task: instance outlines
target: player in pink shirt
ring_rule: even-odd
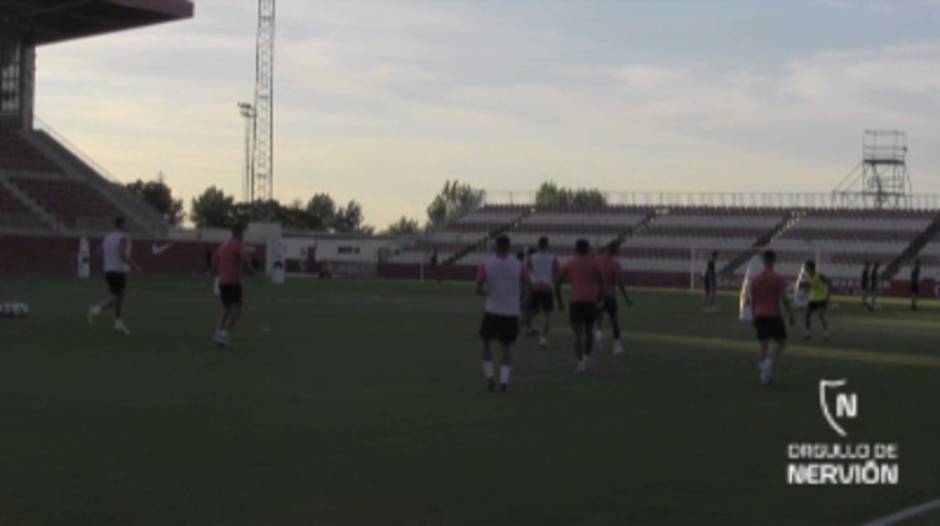
[[[565,264],[561,271],[555,287],[556,298],[560,309],[564,310],[564,303],[561,293],[561,286],[564,281],[570,281],[571,285],[569,318],[575,337],[575,351],[577,359],[577,372],[581,373],[586,372],[593,343],[593,335],[598,305],[602,288],[601,276],[587,239],[579,239],[575,245],[575,256]]]
[[[786,294],[787,286],[785,280],[774,271],[776,256],[774,251],[768,250],[763,253],[762,259],[765,269],[762,273],[752,279],[750,285],[752,310],[755,328],[760,345],[760,359],[759,366],[761,383],[769,384],[773,377],[775,365],[785,349],[787,334],[781,311],[781,304],[787,312],[790,325],[794,325],[794,319],[789,301]],[[770,349],[770,340],[774,340],[774,348]]]
[[[250,274],[255,273],[250,260],[246,255],[242,241],[245,227],[240,224],[233,227],[231,239],[219,246],[213,257],[212,268],[217,277],[219,286],[219,293],[223,308],[213,341],[219,346],[225,348],[232,348],[228,337],[241,315],[242,299],[241,273],[243,269]]]
[[[619,243],[613,240],[607,247],[605,252],[597,257],[597,264],[601,275],[602,285],[602,305],[600,314],[597,319],[594,339],[595,343],[595,350],[601,351],[603,314],[606,313],[611,322],[613,338],[613,354],[623,354],[623,349],[618,314],[617,293],[618,289],[627,305],[632,305],[632,301],[628,294],[623,281],[623,269],[617,258],[619,250]]]

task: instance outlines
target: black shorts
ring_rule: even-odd
[[[105,277],[110,293],[115,296],[123,297],[126,286],[126,280],[127,282],[126,274],[121,272],[106,272]]]
[[[229,307],[235,305],[242,305],[242,287],[240,283],[235,283],[233,284],[220,284],[219,287],[220,297],[223,307]]]
[[[597,302],[575,302],[570,304],[569,309],[569,319],[572,324],[584,324],[590,326],[594,326],[597,315]]]
[[[528,310],[531,312],[537,312],[541,311],[546,312],[552,312],[554,309],[554,299],[552,291],[548,290],[533,290],[530,295],[528,305]]]
[[[604,298],[600,306],[599,311],[601,313],[606,313],[612,316],[616,316],[618,311],[618,303],[616,297],[609,296]]]
[[[484,313],[479,332],[479,336],[486,340],[491,340],[495,339],[506,345],[513,344],[517,339],[519,331],[519,320],[517,316],[507,316],[488,313]]]
[[[822,311],[826,311],[828,307],[828,300],[823,300],[821,301],[810,301],[807,308],[808,312]]]
[[[756,329],[758,341],[762,341],[774,340],[779,342],[787,339],[786,327],[783,319],[779,317],[773,318],[755,318],[754,323]]]
[[[920,292],[920,285],[915,283],[912,283],[910,289],[912,294],[919,294]]]

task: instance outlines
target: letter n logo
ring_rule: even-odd
[[[858,398],[856,393],[836,393],[835,400],[835,408],[834,415],[830,409],[828,391],[843,387],[847,384],[847,379],[833,380],[824,380],[820,380],[819,395],[820,406],[824,417],[829,425],[839,436],[843,437],[848,436],[846,432],[840,425],[837,419],[855,419],[858,415]]]
[[[858,406],[857,395],[853,393],[849,394],[839,393],[836,397],[836,418],[856,418],[858,411]]]

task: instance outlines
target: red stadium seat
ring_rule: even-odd
[[[107,230],[113,222],[114,217],[120,214],[119,210],[97,191],[81,181],[50,179],[41,179],[26,177],[14,177],[10,180],[28,196],[52,215],[65,227],[81,230]]]
[[[0,169],[45,172],[59,172],[58,167],[47,159],[42,153],[38,151],[15,130],[0,128]]]

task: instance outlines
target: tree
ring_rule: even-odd
[[[281,220],[283,225],[286,229],[299,230],[304,230],[309,229],[307,211],[303,203],[300,199],[294,199],[287,207],[283,207],[281,211]]]
[[[212,185],[202,195],[192,200],[192,210],[190,215],[194,223],[200,227],[215,227],[228,228],[237,223],[247,224],[253,222],[276,222],[289,229],[331,231],[346,233],[372,234],[373,228],[363,224],[364,218],[361,205],[353,199],[344,207],[337,207],[333,199],[327,194],[316,194],[304,205],[302,201],[296,199],[287,207],[275,200],[257,201],[246,203],[235,203],[233,197],[227,195],[221,190]]]
[[[389,225],[383,234],[389,236],[406,236],[415,235],[419,233],[421,229],[417,220],[412,219],[402,216],[399,220]]]
[[[443,189],[435,198],[427,209],[429,227],[440,227],[472,210],[481,206],[485,198],[485,192],[474,188],[467,184],[460,184],[458,180],[446,181]]]
[[[305,228],[313,230],[329,230],[334,224],[337,212],[334,200],[327,194],[320,193],[313,196],[308,202],[305,209],[306,215]]]
[[[573,191],[571,199],[571,207],[583,209],[590,208],[602,208],[607,206],[607,200],[604,193],[597,189],[591,189],[581,188]]]
[[[161,172],[155,180],[145,182],[139,179],[126,185],[127,189],[139,197],[145,202],[158,211],[169,225],[174,226],[179,225],[185,217],[183,200],[179,199],[174,199],[171,190],[165,183],[163,174]]]
[[[234,205],[233,210],[233,215],[237,223],[247,224],[253,222],[273,222],[284,223],[287,214],[285,208],[278,201],[277,200],[254,201],[249,203],[239,203]]]
[[[332,228],[335,232],[344,233],[358,233],[363,232],[363,217],[361,205],[353,199],[344,207],[337,209],[333,219]]]
[[[234,198],[226,194],[215,186],[210,186],[199,196],[192,199],[190,217],[197,227],[231,228],[236,222],[236,215]]]
[[[544,182],[539,188],[536,194],[536,207],[580,209],[589,208],[598,208],[606,206],[606,198],[600,190],[583,188],[573,190],[569,188],[559,186],[553,182]]]
[[[558,207],[567,199],[562,188],[561,190],[555,182],[543,182],[537,191],[535,201],[535,205],[538,207]]]

